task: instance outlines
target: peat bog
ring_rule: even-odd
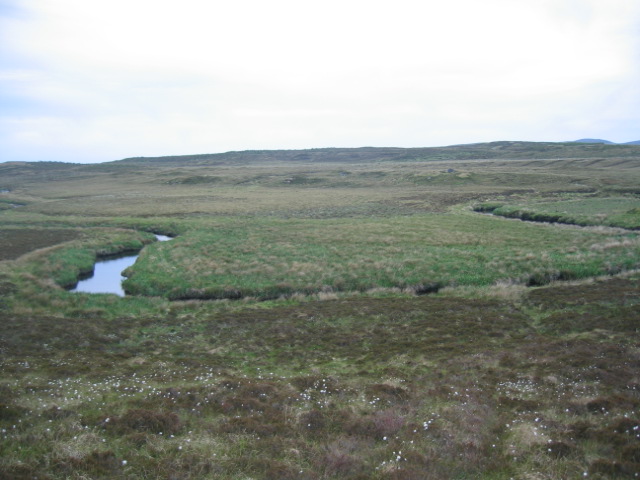
[[[639,222],[640,146],[623,146],[497,142],[439,149],[329,149],[134,159],[98,165],[48,164],[0,164],[3,203],[24,205],[0,211],[0,479],[168,478],[175,479],[512,479],[636,478],[640,473],[640,255]],[[138,262],[126,270],[126,297],[69,292],[65,290],[106,255],[142,250]],[[554,224],[513,221],[510,217],[557,215]],[[155,242],[154,232],[177,237],[170,242]]]

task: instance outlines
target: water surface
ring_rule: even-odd
[[[126,278],[120,273],[125,269],[134,264],[139,254],[121,256],[98,261],[95,265],[93,274],[90,277],[80,280],[75,288],[71,289],[72,292],[95,293],[109,293],[124,296],[125,293],[122,287],[122,281]]]
[[[73,292],[94,293],[102,293],[115,294],[121,296],[126,296],[121,283],[127,278],[121,275],[123,271],[134,264],[139,254],[135,253],[112,257],[96,262],[93,273],[89,276],[80,280],[76,286],[69,290]],[[160,241],[166,241],[171,239],[171,237],[156,234],[156,238]]]

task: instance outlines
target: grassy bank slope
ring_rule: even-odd
[[[592,198],[582,198],[560,201],[530,202],[522,205],[504,205],[500,203],[493,203],[479,204],[474,207],[475,211],[488,212],[510,218],[518,218],[523,220],[554,223],[561,223],[577,225],[602,225],[636,230],[640,229],[640,198],[636,197],[616,198],[607,197],[601,198],[596,197]]]

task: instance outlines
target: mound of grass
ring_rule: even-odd
[[[50,281],[62,287],[70,287],[76,284],[79,277],[92,271],[97,258],[110,256],[127,252],[137,252],[146,244],[153,242],[155,238],[153,234],[131,230],[102,228],[100,229],[83,229],[82,238],[69,241],[34,251],[20,258],[17,269],[24,277],[37,279],[41,287]],[[32,250],[34,245],[56,242],[79,235],[78,231],[70,230],[28,229],[22,230],[18,229],[13,231],[25,240],[25,248]]]
[[[640,201],[634,198],[581,198],[577,199],[554,202],[534,203],[528,203],[524,205],[507,205],[496,203],[483,203],[474,207],[475,211],[487,212],[506,217],[539,222],[562,223],[580,225],[600,225],[640,230]]]
[[[312,294],[323,292],[364,291],[376,288],[396,288],[418,293],[427,293],[443,286],[458,285],[486,286],[507,281],[532,285],[543,285],[555,280],[569,280],[639,268],[638,238],[633,234],[562,229],[501,221],[490,217],[446,215],[415,215],[410,217],[372,218],[356,218],[348,220],[297,220],[255,219],[250,222],[234,221],[219,222],[207,229],[193,229],[169,244],[159,244],[146,249],[129,272],[123,288],[131,294],[167,297],[173,299],[236,299],[246,297],[268,299],[297,293]]]
[[[203,175],[196,175],[194,176],[180,177],[165,181],[166,184],[178,184],[189,185],[210,184],[214,184],[218,183],[223,180],[219,176]]]

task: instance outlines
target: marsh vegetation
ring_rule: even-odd
[[[635,478],[640,472],[640,303],[640,146],[499,143],[443,149],[335,149],[288,152],[235,152],[225,155],[136,159],[97,165],[0,163],[0,203],[23,205],[19,208],[0,208],[0,479],[40,478],[385,479]],[[141,250],[139,260],[127,270],[126,297],[66,292],[101,256]],[[155,242],[154,232],[177,236],[172,242]]]

